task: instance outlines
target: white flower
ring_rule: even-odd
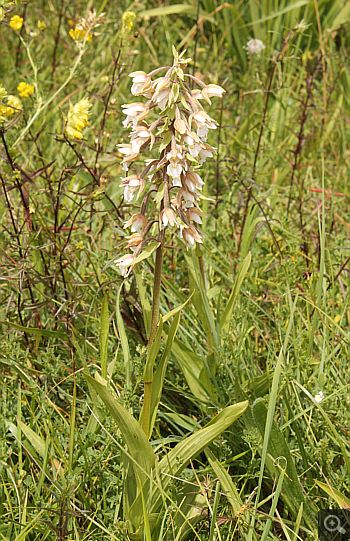
[[[213,97],[217,97],[222,98],[225,91],[223,88],[218,85],[214,84],[210,84],[205,86],[200,90],[198,89],[192,90],[192,96],[196,99],[205,99],[210,105],[211,103],[210,98]]]
[[[247,50],[248,54],[257,54],[261,53],[261,51],[265,49],[265,46],[263,42],[259,39],[253,39],[249,40],[244,48]]]
[[[206,158],[211,157],[213,157],[213,153],[215,150],[215,148],[204,142],[205,148],[201,148],[199,155],[200,160],[199,163],[201,166],[206,160]]]
[[[195,242],[200,243],[202,243],[202,237],[201,233],[197,230],[195,226],[192,225],[184,227],[182,226],[181,225],[179,233],[179,237],[184,239],[186,244],[186,246],[189,245],[194,248]]]
[[[115,261],[115,264],[119,266],[120,273],[125,277],[128,275],[131,270],[132,269],[128,270],[128,269],[132,264],[135,257],[133,254],[128,254],[123,256]]]
[[[148,112],[148,108],[142,103],[134,103],[130,104],[126,104],[122,105],[123,113],[128,116],[126,118],[122,123],[126,129],[132,122],[133,127],[137,127],[136,126],[142,113],[146,114]]]
[[[324,395],[322,391],[320,391],[314,398],[316,402],[320,403],[324,399]]]
[[[197,194],[192,192],[186,187],[182,187],[179,191],[177,195],[178,198],[182,198],[184,202],[184,208],[187,209],[193,207],[195,201],[197,197]]]
[[[120,152],[126,156],[122,161],[121,164],[122,164],[122,168],[124,171],[128,171],[128,162],[131,162],[137,159],[139,154],[134,152],[133,153],[132,145],[130,144],[119,144],[117,145],[119,152]]]
[[[188,171],[186,174],[183,184],[191,191],[197,194],[197,190],[202,190],[203,185],[205,184],[204,182],[198,174],[192,171]]]
[[[197,135],[205,141],[207,137],[208,131],[210,129],[216,129],[217,123],[208,115],[204,111],[200,111],[195,113],[190,116],[191,122],[193,122],[197,128]]]
[[[161,110],[164,111],[167,106],[168,98],[169,100],[170,89],[164,89],[158,94],[156,100]]]
[[[131,139],[132,149],[133,153],[138,154],[142,145],[146,142],[151,138],[151,132],[150,132],[146,129],[141,129],[131,134]]]
[[[198,156],[202,148],[200,144],[194,141],[195,140],[191,137],[186,135],[184,138],[185,141],[188,145],[188,150],[191,156],[196,157]]]
[[[124,228],[125,229],[131,226],[131,232],[134,232],[141,233],[144,228],[146,227],[147,223],[147,219],[144,215],[140,214],[135,214],[125,223]]]
[[[133,199],[135,193],[139,188],[137,199],[144,188],[144,181],[135,175],[131,175],[120,179],[122,179],[122,184],[121,182],[120,187],[124,187],[124,199],[130,203]]]
[[[202,224],[202,221],[201,216],[203,216],[203,214],[201,210],[195,207],[191,207],[193,208],[188,209],[187,213],[189,220],[191,220],[199,224]]]
[[[169,165],[167,167],[167,174],[173,178],[179,178],[183,170],[183,166],[180,160],[182,160],[182,154],[179,152],[169,152],[166,157],[169,161]]]
[[[171,90],[169,77],[163,77],[155,81],[155,92],[153,96],[153,101],[155,101],[163,112],[167,105],[167,104]]]
[[[134,153],[132,149],[132,145],[130,144],[119,144],[117,145],[119,152],[120,152],[125,155],[128,156],[132,155]]]
[[[161,229],[164,229],[167,225],[171,225],[169,226],[172,227],[176,224],[177,225],[176,215],[173,209],[172,209],[168,207],[162,211],[161,216]]]
[[[129,75],[133,80],[133,84],[131,88],[131,93],[134,95],[142,95],[148,98],[151,98],[153,94],[152,83],[151,79],[145,72],[141,71],[136,71]]]

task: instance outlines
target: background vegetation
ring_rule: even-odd
[[[92,3],[53,1],[3,6],[0,82],[14,96],[21,81],[34,85],[35,93],[22,99],[23,113],[13,115],[0,126],[1,217],[0,346],[1,377],[0,537],[7,540],[202,539],[317,539],[317,509],[350,506],[349,400],[349,247],[350,223],[349,200],[350,81],[348,67],[350,6],[345,0],[256,1],[180,3]],[[198,260],[176,237],[168,239],[163,266],[161,309],[163,315],[186,302],[169,359],[150,447],[158,458],[170,457],[175,445],[191,436],[187,457],[177,455],[166,476],[153,478],[150,499],[141,502],[142,525],[138,531],[130,529],[126,498],[133,455],[128,445],[128,467],[121,427],[95,392],[104,389],[137,420],[140,414],[154,261],[147,258],[125,282],[112,263],[124,245],[123,221],[134,211],[122,198],[120,157],[115,144],[127,141],[120,105],[131,102],[129,73],[140,69],[148,72],[171,61],[171,45],[193,57],[193,73],[227,89],[223,103],[214,102],[209,113],[221,123],[209,142],[218,148],[217,159],[205,162],[204,237],[205,284],[198,275]],[[94,106],[83,140],[74,144],[62,137],[69,104],[89,95]],[[77,19],[93,8],[107,16],[94,37],[80,49],[69,34]],[[249,399],[248,410],[201,444],[196,435],[224,409]],[[262,40],[266,47],[260,54],[248,54],[244,47],[251,38]],[[8,25],[13,14],[25,19],[18,32]],[[132,28],[122,23],[125,11],[137,14]],[[47,28],[38,31],[39,19]],[[84,372],[97,377],[87,381]],[[156,367],[164,351],[163,341]]]

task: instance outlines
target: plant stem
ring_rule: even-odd
[[[156,252],[155,271],[154,278],[153,293],[152,312],[150,334],[148,344],[148,353],[156,336],[159,318],[160,293],[161,287],[162,257],[163,257],[163,244],[165,235],[165,231],[163,229],[159,234],[158,238],[161,243]],[[147,437],[149,437],[149,432],[151,408],[152,387],[153,377],[152,380],[144,382],[144,399],[142,419],[142,428]]]

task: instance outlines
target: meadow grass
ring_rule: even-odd
[[[317,540],[317,512],[321,509],[350,507],[349,398],[349,144],[350,136],[348,4],[344,1],[252,2],[222,3],[204,0],[199,3],[150,2],[95,5],[64,0],[5,6],[0,81],[8,94],[17,95],[20,81],[33,85],[34,93],[22,98],[23,111],[6,117],[0,124],[1,376],[0,538],[8,541],[138,539],[149,541],[197,539]],[[215,102],[207,109],[220,125],[207,141],[217,148],[217,156],[203,167],[203,247],[187,251],[175,233],[167,237],[164,251],[159,314],[165,319],[171,310],[184,306],[163,325],[155,358],[152,435],[144,434],[139,425],[142,413],[155,262],[155,251],[124,280],[113,261],[125,252],[124,221],[139,209],[139,203],[127,203],[119,186],[122,173],[116,144],[128,141],[120,105],[132,102],[129,73],[141,69],[147,72],[172,63],[171,45],[192,57],[191,74],[225,88],[224,100]],[[72,141],[64,132],[69,106],[88,96],[93,106],[82,141]],[[91,8],[107,15],[91,41],[75,42],[68,33]],[[257,55],[244,48],[250,39],[260,39],[266,47]],[[8,25],[14,14],[25,20],[18,31]],[[128,26],[125,12],[137,15]],[[38,30],[39,19],[47,28]]]

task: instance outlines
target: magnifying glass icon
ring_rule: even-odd
[[[340,533],[345,535],[346,531],[341,525],[339,517],[335,515],[328,515],[324,520],[324,526],[328,532],[334,532],[338,531]]]

